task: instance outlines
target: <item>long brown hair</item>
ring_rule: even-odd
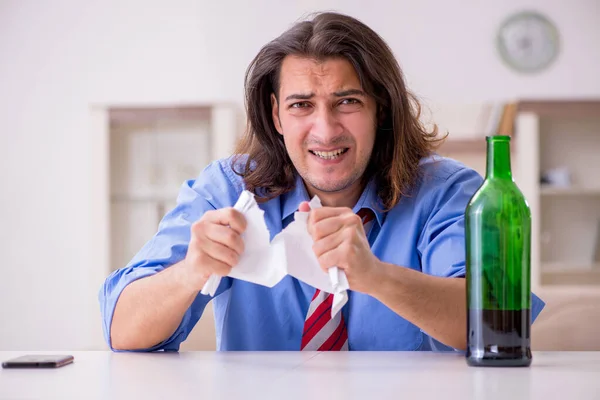
[[[382,38],[370,28],[358,20],[342,14],[328,12],[317,14],[313,19],[300,22],[263,47],[247,68],[245,79],[245,104],[247,112],[247,129],[235,152],[234,171],[243,177],[246,189],[253,192],[263,201],[279,196],[294,188],[296,170],[286,150],[282,136],[276,130],[272,119],[271,94],[278,96],[280,70],[283,59],[290,54],[320,60],[343,57],[351,63],[357,72],[363,90],[375,99],[378,109],[378,127],[371,159],[363,177],[363,183],[372,177],[376,179],[379,195],[387,211],[395,206],[402,196],[406,196],[418,176],[418,166],[420,159],[430,154],[436,142],[437,126],[429,133],[419,121],[421,108],[415,96],[407,90],[401,69],[391,50]],[[238,163],[240,157],[248,157],[244,163]],[[242,169],[235,170],[236,165]]]

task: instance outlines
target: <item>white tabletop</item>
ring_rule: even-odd
[[[65,352],[74,355],[75,363],[56,369],[0,369],[0,399],[219,399],[223,398],[240,399],[372,399],[418,400],[437,399],[544,399],[600,399],[600,352],[576,352],[536,353],[530,368],[494,368],[468,367],[462,355],[421,352],[340,352],[318,353],[296,352],[235,352],[129,353],[91,352]],[[55,354],[47,352],[0,352],[1,361],[25,354]]]

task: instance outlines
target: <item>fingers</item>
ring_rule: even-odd
[[[352,210],[347,207],[322,207],[318,208],[312,209],[310,218],[314,220],[314,222],[318,222],[319,220],[331,217],[337,216],[348,213],[353,214]]]
[[[246,219],[244,215],[236,209],[230,207],[212,211],[205,213],[201,220],[225,226],[229,226],[235,231],[240,234],[244,232],[246,228]]]
[[[206,238],[210,241],[216,242],[221,244],[227,247],[237,253],[237,255],[241,255],[244,250],[244,243],[240,234],[230,227],[216,224],[207,224],[203,232]]]
[[[238,211],[232,208],[228,208],[207,212],[201,218],[191,226],[191,237],[186,258],[195,276],[207,276],[214,274],[221,276],[229,275],[232,267],[238,264],[240,256],[244,251],[244,243],[240,234],[246,230],[246,221],[244,216]]]
[[[205,241],[213,241],[222,244],[240,255],[244,252],[244,243],[240,235],[246,228],[246,221],[244,216],[236,210],[232,209],[225,209],[212,212],[208,212],[198,221],[193,224],[191,228],[192,240],[195,238],[199,239],[201,243]]]
[[[204,254],[213,259],[221,263],[226,264],[227,268],[227,273],[229,273],[229,270],[238,263],[239,259],[239,254],[234,251],[228,247],[220,243],[210,240],[206,240],[201,243],[201,247]],[[211,260],[205,260],[208,262]]]
[[[302,202],[299,207],[298,211],[303,212],[307,212],[311,210],[308,202]]]
[[[345,242],[340,245],[332,248],[326,251],[317,257],[320,266],[323,271],[327,272],[330,267],[336,266],[342,269],[346,268],[349,263],[345,262],[355,256],[354,246],[353,246],[347,242]]]
[[[212,274],[215,274],[219,276],[226,276],[231,272],[232,265],[219,259],[215,258],[205,251],[197,251],[193,252],[189,252],[186,259],[188,263],[193,269],[197,273],[206,278]],[[235,259],[235,255],[230,254],[229,256],[221,256],[221,258],[225,258],[229,257],[231,261]],[[189,257],[190,253],[194,256]],[[199,244],[196,246],[200,247]]]
[[[312,249],[317,258],[329,251],[334,249],[338,247],[346,241],[352,241],[353,231],[356,228],[350,227],[346,227],[341,229],[338,234],[334,234],[328,235],[314,242]]]
[[[330,235],[334,234],[347,227],[351,227],[355,229],[360,226],[362,228],[362,222],[361,218],[350,210],[349,212],[344,212],[340,214],[334,214],[326,213],[327,217],[323,217],[324,213],[320,213],[321,208],[312,211],[309,218],[308,227],[309,232],[315,242]]]

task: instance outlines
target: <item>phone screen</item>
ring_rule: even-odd
[[[1,364],[3,368],[57,368],[71,363],[74,361],[74,357],[70,355],[26,355],[5,361]]]

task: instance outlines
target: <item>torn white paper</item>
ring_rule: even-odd
[[[247,229],[242,235],[245,245],[244,251],[240,258],[239,263],[233,268],[228,276],[268,287],[272,287],[288,274],[293,277],[325,292],[334,294],[333,304],[331,313],[332,317],[338,313],[347,301],[347,291],[349,287],[345,273],[334,266],[328,269],[329,273],[323,272],[312,249],[313,241],[307,229],[308,212],[296,212],[294,221],[278,234],[269,242],[270,235],[264,220],[264,211],[260,209],[254,198],[253,194],[248,191],[243,191],[234,207],[245,215],[247,222]],[[200,293],[214,295],[220,283],[220,276],[211,275]],[[314,197],[309,204],[311,209],[321,207],[318,197]]]

